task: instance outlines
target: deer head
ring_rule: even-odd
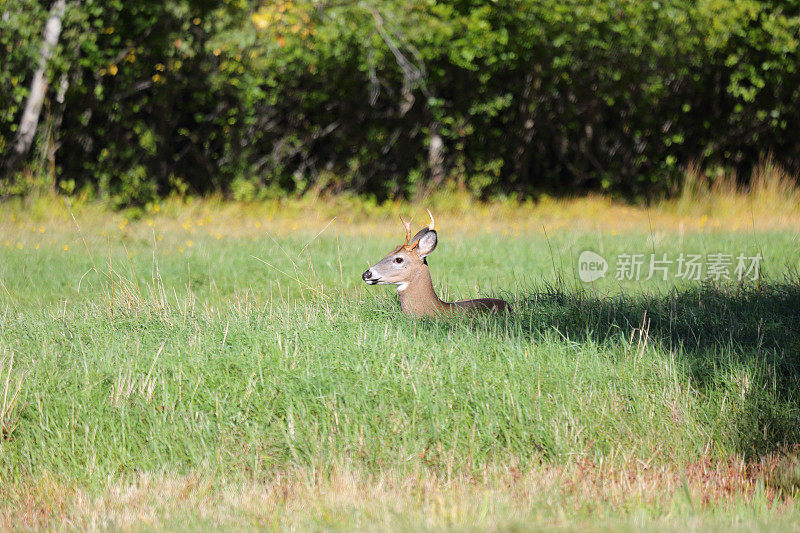
[[[367,284],[396,284],[400,291],[406,290],[409,284],[427,271],[426,257],[437,247],[437,236],[434,219],[429,210],[430,223],[411,237],[411,221],[407,222],[400,216],[406,234],[405,241],[381,260],[363,273],[362,278]]]
[[[369,284],[396,284],[403,313],[416,317],[458,313],[487,312],[491,313],[509,311],[510,307],[506,301],[490,298],[483,298],[468,300],[462,300],[451,303],[440,300],[434,291],[426,258],[437,246],[437,237],[433,216],[428,212],[431,222],[411,237],[411,222],[407,222],[401,217],[406,234],[404,243],[399,246],[362,274],[362,279]]]

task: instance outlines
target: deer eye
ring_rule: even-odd
[[[399,264],[403,262],[403,258],[399,257],[398,257],[394,259],[395,264],[396,263]]]

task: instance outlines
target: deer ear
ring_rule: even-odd
[[[424,259],[428,255],[436,248],[437,242],[438,240],[436,231],[432,230],[429,230],[419,239],[417,249],[419,256]]]
[[[430,231],[428,227],[424,227],[418,231],[410,240],[411,243],[417,242],[423,235],[429,231]]]

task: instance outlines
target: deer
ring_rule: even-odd
[[[438,240],[434,218],[429,209],[430,223],[411,236],[411,224],[413,220],[406,222],[401,214],[400,218],[406,233],[405,242],[396,248],[362,274],[362,280],[370,285],[383,284],[396,284],[402,312],[413,317],[424,317],[461,314],[488,313],[498,313],[511,311],[511,307],[505,300],[492,298],[482,298],[449,302],[442,301],[434,290],[426,258],[435,250]]]

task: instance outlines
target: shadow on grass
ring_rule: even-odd
[[[744,370],[750,379],[742,403],[743,409],[732,423],[736,448],[749,458],[800,443],[800,277],[792,273],[781,280],[761,281],[757,284],[724,286],[705,284],[658,294],[639,293],[604,296],[588,289],[549,286],[514,302],[515,312],[511,319],[515,330],[527,336],[539,335],[550,328],[575,341],[592,340],[600,343],[635,338],[646,329],[649,340],[678,355],[699,390],[723,383],[738,371]]]

